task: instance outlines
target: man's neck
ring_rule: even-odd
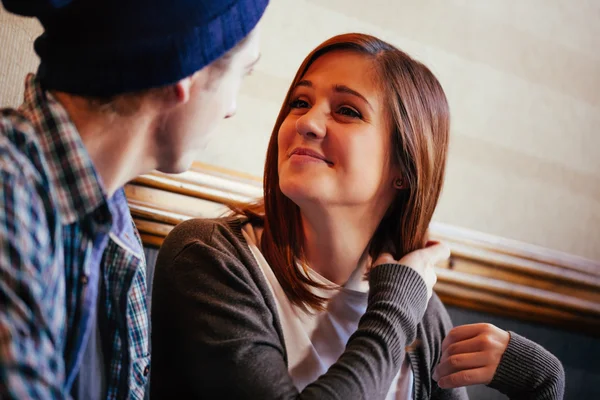
[[[77,97],[62,93],[54,93],[54,95],[67,111],[78,131],[86,149],[109,197],[116,191],[134,178],[155,168],[155,164],[149,154],[149,142],[154,124],[154,115],[139,112],[132,116],[123,117],[113,113],[90,110],[87,100]]]

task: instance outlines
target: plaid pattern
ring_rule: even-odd
[[[0,109],[0,202],[4,212],[0,213],[0,351],[0,399],[40,399],[69,398],[70,387],[76,376],[84,350],[90,319],[94,317],[95,301],[100,302],[102,340],[106,375],[108,399],[143,399],[149,366],[148,326],[146,296],[146,270],[141,241],[131,219],[123,190],[118,191],[111,199],[107,199],[78,133],[63,107],[48,93],[44,93],[34,75],[27,76],[24,104],[18,110]],[[100,260],[91,260],[93,249],[105,245],[99,269]],[[97,279],[103,279],[98,293]]]

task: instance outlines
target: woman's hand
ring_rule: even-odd
[[[437,381],[440,388],[446,389],[477,384],[490,384],[511,338],[509,333],[493,325],[484,323],[454,327],[448,334],[442,344],[442,359],[434,371],[433,379]]]
[[[445,244],[434,241],[429,241],[424,248],[412,252],[406,255],[399,260],[395,260],[391,254],[387,253],[381,254],[372,265],[374,266],[385,264],[399,264],[408,266],[418,272],[423,279],[427,287],[428,300],[431,298],[434,286],[437,280],[435,269],[435,265],[449,258],[450,254],[450,250]]]

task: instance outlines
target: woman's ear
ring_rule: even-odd
[[[399,190],[402,189],[407,189],[407,187],[405,179],[402,177],[396,177],[393,182],[393,186],[394,188]]]

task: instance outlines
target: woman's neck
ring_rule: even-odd
[[[357,268],[366,266],[367,260],[367,251],[369,243],[379,223],[380,219],[365,211],[361,212],[354,209],[341,208],[327,210],[321,209],[302,212],[302,217],[304,236],[304,250],[308,264],[311,268],[325,278],[338,285],[343,285]]]

